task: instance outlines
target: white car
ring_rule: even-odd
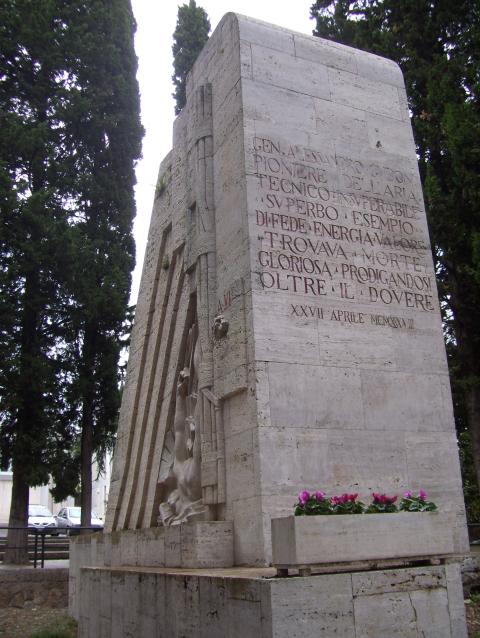
[[[81,527],[81,507],[68,507],[62,508],[56,517],[56,521],[58,528],[66,528]],[[91,527],[101,530],[104,525],[102,520],[92,511],[91,518]]]
[[[28,526],[37,530],[44,530],[48,532],[52,535],[58,535],[57,523],[53,515],[48,508],[42,505],[29,505],[28,514]]]

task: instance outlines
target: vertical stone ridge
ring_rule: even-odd
[[[141,479],[148,470],[148,464],[145,464],[145,456],[149,453],[144,444],[152,402],[158,400],[163,394],[163,388],[161,382],[158,397],[153,392],[156,379],[159,372],[163,382],[163,386],[169,359],[171,354],[172,337],[175,327],[174,319],[178,308],[178,300],[184,285],[184,276],[183,261],[181,257],[182,247],[177,251],[173,253],[165,289],[159,324],[156,330],[156,337],[153,346],[152,366],[150,370],[144,411],[142,416],[138,433],[138,444],[132,478],[132,486],[129,497],[123,528],[137,527],[137,521],[132,520],[132,513],[143,500],[145,495],[143,489],[139,489],[142,483]],[[165,365],[160,371],[158,370],[159,352],[165,338]],[[176,276],[179,276],[173,296],[172,290]],[[169,301],[174,297],[171,313],[169,313]],[[154,422],[150,427],[156,427]]]
[[[142,346],[141,362],[140,363],[133,407],[126,431],[128,431],[128,440],[125,452],[115,463],[124,462],[124,469],[117,494],[111,492],[109,498],[109,511],[112,512],[112,503],[115,502],[115,507],[111,526],[107,522],[106,531],[116,530],[118,527],[120,512],[124,498],[125,489],[129,470],[134,436],[134,425],[137,419],[139,403],[144,380],[145,371],[145,367],[151,332],[156,299],[159,285],[161,268],[165,258],[166,248],[171,231],[171,224],[165,230],[162,235],[161,245],[155,265],[155,270],[154,285],[151,294],[149,305],[147,323],[145,330],[144,342]]]
[[[137,495],[140,505],[134,524],[136,528],[144,526],[152,519],[156,520],[157,512],[152,511],[150,516],[146,511],[147,503],[151,502],[153,507],[153,499],[151,495],[151,484],[156,482],[158,478],[158,468],[160,464],[160,458],[154,470],[154,456],[158,448],[158,437],[164,437],[171,423],[173,410],[170,405],[174,403],[175,389],[175,381],[180,370],[181,354],[181,348],[174,348],[175,336],[182,322],[178,315],[182,297],[191,294],[187,288],[187,281],[183,261],[179,253],[178,261],[180,270],[179,280],[175,294],[175,299],[170,318],[168,329],[162,331],[159,341],[163,339],[165,335],[164,357],[157,357],[158,374],[160,375],[160,381],[158,393],[153,398],[156,403],[150,431],[150,439],[145,448],[147,452],[147,459],[144,468],[142,483],[138,482]],[[170,360],[177,360],[177,368],[173,377],[171,385],[167,387]],[[168,395],[170,397],[166,418],[163,418],[165,399]],[[187,319],[191,312],[187,311]],[[158,365],[163,360],[163,366]],[[184,325],[189,325],[186,320]],[[165,423],[165,427],[161,427]]]
[[[201,457],[202,497],[204,504],[213,506],[225,500],[223,425],[220,403],[214,394],[213,342],[212,329],[216,312],[217,280],[215,211],[214,204],[213,159],[214,146],[213,131],[212,86],[207,83],[198,88],[194,95],[193,130],[193,148],[190,156],[195,162],[193,169],[195,177],[194,183],[195,213],[193,222],[196,226],[192,229],[191,258],[196,264],[197,311],[202,360],[199,375],[199,398],[202,417],[202,453]]]
[[[142,526],[149,527],[158,526],[159,508],[162,496],[161,492],[158,488],[161,478],[162,462],[168,435],[171,431],[175,412],[176,401],[175,384],[181,370],[184,358],[189,331],[196,311],[196,297],[184,284],[182,294],[189,299],[184,299],[182,305],[181,295],[179,295],[176,319],[176,327],[181,326],[181,337],[179,341],[179,347],[171,358],[176,361],[173,377],[174,382],[168,393],[163,393],[164,398],[160,400],[155,416],[156,427],[152,437],[151,448],[149,455],[149,471],[145,486],[146,498],[141,522]],[[177,312],[185,308],[184,315]],[[166,410],[166,417],[162,416]],[[163,428],[158,426],[165,424]]]

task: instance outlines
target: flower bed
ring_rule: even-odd
[[[397,510],[396,504],[398,497],[374,492],[372,494],[372,501],[368,506],[358,500],[358,493],[345,493],[328,497],[322,490],[311,493],[305,490],[300,493],[294,509],[295,516],[301,516],[347,514],[393,513],[398,511],[413,512],[433,512],[437,510],[435,503],[427,500],[427,493],[421,489],[416,496],[409,490],[404,493]]]

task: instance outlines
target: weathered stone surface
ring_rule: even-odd
[[[191,570],[176,570],[144,568],[106,569],[86,569],[83,573],[91,594],[91,608],[80,615],[79,638],[100,635],[95,627],[103,627],[108,638],[151,638],[155,636],[173,638],[184,636],[192,638],[302,638],[340,636],[370,638],[388,638],[392,636],[459,638],[465,636],[461,624],[464,620],[457,598],[450,590],[450,577],[457,587],[457,573],[448,574],[450,566],[433,567],[274,579],[269,569]],[[111,578],[112,596],[112,620],[109,624],[99,599],[95,600],[95,593],[100,596],[99,587],[107,587]]]
[[[450,623],[452,635],[461,638],[466,638],[467,632],[465,621],[465,614],[464,597],[460,565],[456,562],[445,566],[447,589],[450,617]]]
[[[428,567],[424,569],[418,568],[410,571],[408,580],[405,577],[405,570],[397,570],[362,572],[352,574],[352,590],[355,597],[367,596],[411,591],[419,589],[425,589],[446,588],[446,571],[444,567]]]
[[[69,603],[70,613],[76,618],[79,614],[79,584],[82,567],[112,567],[127,566],[197,568],[205,567],[216,568],[229,567],[234,564],[234,539],[232,523],[219,521],[200,522],[164,528],[151,528],[143,530],[128,530],[122,533],[100,534],[71,537],[70,548],[69,591]],[[110,587],[105,596],[112,596]]]
[[[227,567],[234,564],[233,538],[233,524],[226,522],[200,522],[181,527],[181,565],[185,567]]]
[[[419,592],[394,594],[374,596],[354,600],[357,636],[391,636],[397,638],[412,638],[422,635],[430,638],[439,637],[445,638],[452,636],[449,619],[447,594],[445,590],[426,590]]]
[[[293,636],[305,638],[315,635],[324,638],[336,635],[352,638],[356,637],[350,574],[339,574],[326,577],[320,577],[277,579],[272,581],[271,588],[272,624],[271,635],[286,638]]]

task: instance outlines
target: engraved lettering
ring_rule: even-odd
[[[436,299],[430,249],[423,225],[415,222],[424,216],[420,191],[414,171],[404,171],[376,162],[370,162],[271,139],[267,136],[256,135],[253,140],[252,158],[259,202],[253,222],[259,230],[257,259],[261,288],[266,291],[296,294],[312,298],[324,297],[362,305],[361,314],[368,318],[369,325],[414,330],[413,319],[392,313],[384,314],[380,308],[404,308],[408,311],[430,312],[435,309]],[[353,308],[336,308],[333,317],[320,313],[318,305],[291,304],[291,317],[314,318],[360,324],[365,321],[356,321]],[[368,316],[363,310],[366,305],[379,310]]]

